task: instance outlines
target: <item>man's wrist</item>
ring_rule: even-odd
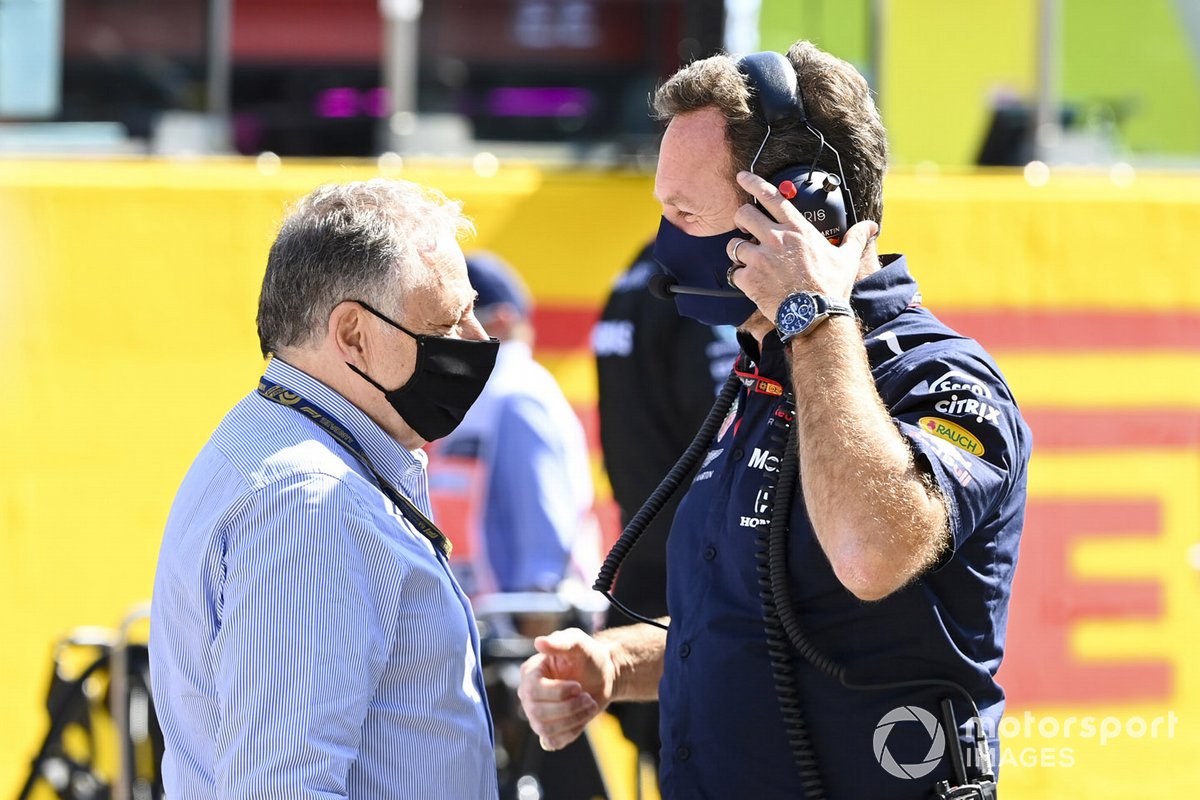
[[[606,650],[605,656],[612,671],[611,700],[642,701],[654,699],[662,670],[662,658],[666,635],[665,631],[643,623],[609,629],[599,632],[595,638]],[[670,618],[664,617],[658,621],[668,625]]]
[[[836,339],[852,332],[857,332],[858,326],[856,318],[843,315],[829,316],[806,335],[793,336],[783,341],[785,351],[790,358],[806,357],[810,354],[827,353],[831,339]]]
[[[810,335],[828,320],[838,316],[853,317],[854,312],[849,302],[812,292],[800,291],[788,295],[777,308],[774,323],[780,339],[786,343],[789,340]]]

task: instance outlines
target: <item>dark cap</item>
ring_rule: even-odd
[[[465,256],[469,281],[477,293],[475,308],[477,312],[496,305],[508,304],[515,308],[522,317],[527,316],[531,305],[529,292],[517,272],[505,261],[493,253],[482,251]]]

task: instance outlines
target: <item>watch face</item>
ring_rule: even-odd
[[[779,329],[785,336],[804,330],[813,320],[818,312],[814,299],[808,294],[799,294],[788,297],[779,313]]]

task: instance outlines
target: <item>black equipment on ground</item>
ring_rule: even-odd
[[[133,613],[119,630],[81,627],[56,645],[47,700],[48,727],[17,800],[25,800],[51,792],[59,800],[164,800],[161,767],[165,746],[152,701],[148,645],[129,641],[128,630],[133,622],[144,619],[148,608]],[[599,606],[570,600],[556,593],[514,593],[482,596],[473,600],[480,633],[481,666],[494,723],[500,800],[586,800],[610,796],[591,743],[584,736],[559,751],[543,752],[523,716],[517,696],[521,664],[534,653],[530,623],[544,632],[569,625],[592,631]]]
[[[586,734],[564,747],[551,752],[544,751],[521,711],[517,691],[520,684],[522,663],[536,653],[533,636],[563,627],[578,627],[586,631],[594,630],[595,609],[584,608],[558,593],[521,593],[484,594],[472,600],[480,637],[481,663],[488,700],[495,728],[495,747],[500,800],[588,800],[610,796],[594,750]]]
[[[59,800],[161,800],[164,796],[160,768],[165,743],[154,712],[151,690],[148,646],[128,641],[129,624],[146,616],[139,610],[117,631],[83,627],[61,641],[55,649],[47,703],[49,727],[17,799],[27,800],[38,787],[50,789]],[[110,754],[115,739],[115,760]]]

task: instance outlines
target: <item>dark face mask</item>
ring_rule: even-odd
[[[739,325],[746,321],[757,308],[756,304],[727,283],[726,276],[731,263],[726,248],[731,238],[746,238],[738,229],[711,236],[692,236],[681,231],[664,217],[661,222],[654,246],[654,257],[680,288],[694,288],[726,291],[727,297],[713,297],[676,293],[674,297],[679,313],[709,325]]]
[[[411,428],[425,441],[433,441],[446,436],[456,428],[482,391],[494,367],[500,340],[467,340],[413,333],[365,303],[356,301],[377,317],[415,339],[417,347],[415,368],[412,376],[403,386],[389,391],[347,361],[347,366],[384,394],[389,403]]]

